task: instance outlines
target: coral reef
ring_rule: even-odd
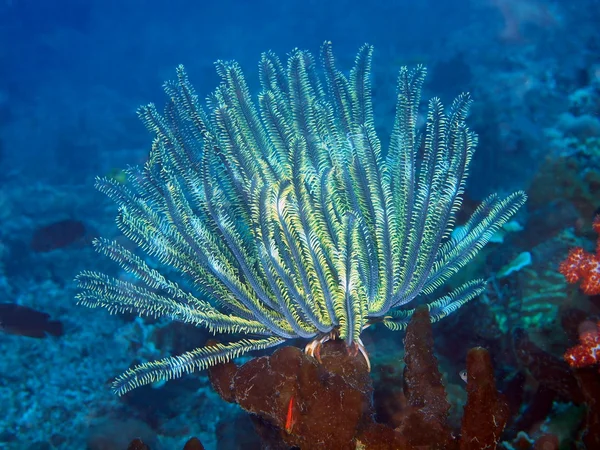
[[[597,325],[600,314],[600,295],[587,295],[597,237],[590,224],[599,207],[600,173],[600,9],[597,0],[547,3],[539,0],[494,0],[398,2],[183,2],[187,5],[148,5],[142,10],[131,2],[66,1],[75,8],[55,8],[30,0],[13,0],[0,3],[0,33],[9,45],[0,50],[2,68],[0,91],[0,299],[2,303],[0,343],[0,446],[1,450],[89,448],[123,450],[135,436],[151,449],[179,449],[194,435],[210,450],[260,448],[255,426],[267,435],[281,426],[285,435],[303,431],[302,397],[279,398],[277,427],[219,396],[212,388],[206,372],[154,383],[117,398],[110,390],[114,375],[126,368],[194,350],[212,336],[208,330],[167,317],[142,317],[74,307],[75,275],[86,268],[140,287],[135,277],[89,247],[88,234],[101,235],[115,241],[194,295],[196,283],[134,248],[114,223],[115,205],[90,187],[96,175],[104,175],[120,188],[130,186],[124,168],[146,163],[148,136],[131,108],[148,98],[156,98],[158,86],[176,63],[183,62],[198,82],[199,104],[215,78],[212,61],[225,55],[250,68],[262,49],[271,47],[280,54],[295,46],[312,47],[316,39],[330,39],[336,44],[337,68],[332,77],[350,92],[359,80],[351,71],[357,46],[366,40],[379,42],[371,73],[374,125],[384,154],[394,126],[395,81],[399,66],[423,64],[430,68],[424,87],[424,97],[438,96],[445,101],[468,90],[475,101],[467,122],[480,138],[471,166],[467,196],[456,216],[457,229],[466,223],[486,194],[528,189],[528,209],[518,211],[521,232],[495,236],[470,265],[447,281],[440,296],[474,278],[489,281],[482,297],[435,326],[436,369],[418,371],[419,366],[434,364],[409,335],[405,344],[414,350],[406,355],[399,335],[376,323],[360,334],[372,364],[372,422],[356,432],[362,446],[377,448],[384,437],[400,446],[423,444],[421,421],[439,431],[436,446],[445,441],[447,429],[459,436],[467,400],[465,358],[470,348],[486,347],[494,365],[497,388],[504,393],[510,416],[497,446],[508,449],[599,448]],[[574,246],[587,263],[570,267],[582,276],[571,286],[556,269]],[[44,312],[63,324],[63,336],[38,339],[46,317],[32,312]],[[195,127],[175,112],[170,98],[162,118],[187,134]],[[531,255],[531,264],[505,264],[524,252]],[[342,135],[342,143],[361,145],[360,134]],[[326,97],[330,91],[326,75],[315,69]],[[233,118],[234,102],[226,101],[222,117]],[[251,92],[262,83],[257,74],[247,78]],[[228,383],[220,390],[234,402],[235,393]],[[349,173],[360,178],[360,167],[348,161]],[[161,161],[155,180],[166,174],[169,166]],[[328,104],[319,101],[306,104],[321,112]],[[431,390],[419,391],[420,377],[431,385]],[[322,350],[326,360],[335,347],[328,343]],[[420,112],[415,123],[425,126],[428,118]],[[194,154],[194,139],[181,141]],[[219,102],[211,96],[207,117]],[[409,304],[408,308],[436,298],[426,297]],[[239,367],[224,365],[233,378]],[[412,367],[403,378],[405,356]],[[167,295],[166,290],[151,288],[152,294]],[[307,146],[329,142],[309,139]],[[240,147],[251,141],[233,140]],[[302,347],[300,339],[288,344]],[[224,346],[229,337],[218,336]],[[235,361],[240,367],[249,357]]]
[[[600,444],[600,410],[597,399],[600,392],[600,376],[596,365],[598,329],[595,318],[597,298],[584,296],[582,290],[570,289],[557,269],[568,248],[577,245],[587,248],[586,235],[577,237],[572,230],[564,230],[531,248],[531,264],[502,278],[493,278],[483,300],[456,319],[474,326],[456,329],[453,324],[439,324],[453,331],[453,339],[443,337],[436,342],[437,358],[434,354],[434,340],[427,308],[417,308],[408,324],[404,341],[403,371],[399,361],[373,354],[374,376],[369,378],[363,358],[353,354],[339,341],[326,342],[321,349],[321,364],[295,347],[286,347],[238,366],[231,362],[214,366],[208,371],[212,386],[223,399],[241,407],[249,416],[257,438],[252,442],[245,430],[246,448],[313,448],[317,442],[326,442],[330,448],[393,449],[464,449],[497,448],[525,450],[557,450],[561,448],[597,448]],[[457,355],[466,355],[466,370],[460,373],[467,386],[452,379],[464,366]],[[521,245],[520,234],[507,237],[505,245]],[[242,441],[242,432],[233,427],[229,431],[232,441]],[[494,260],[492,252],[484,252],[496,268],[505,255]],[[493,325],[487,321],[491,317],[497,322]],[[492,371],[492,357],[497,370]],[[561,334],[555,331],[562,324]]]

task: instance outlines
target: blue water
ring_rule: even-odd
[[[262,1],[122,0],[1,0],[0,11],[0,301],[46,313],[63,324],[64,334],[40,339],[27,335],[29,315],[9,330],[0,311],[0,449],[123,449],[138,435],[154,449],[180,449],[190,436],[199,436],[207,449],[242,448],[235,436],[237,422],[245,423],[237,432],[254,433],[242,410],[221,400],[211,388],[205,373],[191,375],[120,398],[111,393],[110,381],[133,364],[157,359],[202,345],[209,335],[202,330],[77,306],[75,276],[86,269],[127,277],[93,249],[90,241],[99,236],[114,238],[133,249],[115,225],[116,206],[94,189],[94,178],[105,175],[120,181],[125,169],[145,162],[153,139],[136,115],[137,108],[153,101],[161,111],[166,101],[162,83],[175,78],[175,68],[182,63],[202,100],[220,83],[213,64],[217,60],[237,60],[243,68],[253,95],[259,93],[258,63],[261,53],[270,49],[284,59],[296,47],[318,54],[323,41],[332,41],[338,66],[348,75],[361,44],[375,46],[372,74],[375,127],[385,144],[393,127],[397,75],[401,65],[429,67],[423,98],[440,97],[446,105],[459,93],[469,91],[475,101],[467,123],[479,134],[479,145],[472,164],[464,208],[468,211],[489,194],[525,190],[531,200],[514,218],[515,230],[505,231],[502,242],[489,243],[467,273],[491,280],[488,291],[435,329],[447,384],[465,390],[459,375],[467,348],[480,345],[489,349],[494,359],[499,390],[505,389],[517,373],[533,378],[502,439],[511,443],[520,430],[535,440],[542,432],[557,435],[565,449],[579,440],[580,421],[561,425],[564,416],[584,417],[586,404],[562,392],[549,399],[550,406],[534,424],[518,430],[522,412],[530,405],[538,383],[548,383],[514,355],[517,329],[526,328],[533,343],[550,354],[573,377],[561,355],[577,343],[577,332],[571,334],[560,324],[577,309],[578,323],[596,321],[600,312],[599,296],[587,295],[564,281],[557,268],[571,247],[581,246],[592,255],[596,238],[591,223],[600,206],[600,4],[599,0],[442,0],[357,2],[349,0]],[[374,362],[393,360],[401,367],[402,336],[379,328],[364,339]],[[523,252],[530,252],[531,263],[500,279],[496,273]],[[45,227],[66,221],[71,225],[59,237],[47,233]],[[31,244],[37,232],[46,240],[43,251]],[[462,405],[464,398],[457,394],[454,404]]]

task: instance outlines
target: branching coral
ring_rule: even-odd
[[[162,116],[153,104],[141,109],[139,114],[155,137],[147,164],[129,171],[127,186],[110,179],[99,179],[98,188],[119,204],[118,224],[121,231],[152,257],[182,275],[166,277],[156,266],[118,243],[100,239],[95,246],[137,278],[135,283],[93,272],[79,274],[80,304],[106,307],[113,312],[132,311],[156,317],[168,317],[205,327],[215,332],[242,335],[241,340],[206,347],[131,369],[116,380],[114,388],[119,395],[140,385],[202,369],[254,350],[268,348],[298,337],[314,341],[306,348],[317,356],[321,343],[339,337],[354,351],[363,351],[360,332],[374,322],[382,322],[394,331],[405,328],[414,310],[403,308],[418,297],[428,299],[452,275],[463,267],[525,201],[522,191],[503,198],[493,195],[485,200],[461,230],[451,235],[477,139],[465,124],[470,97],[461,94],[446,113],[439,99],[430,100],[424,130],[416,126],[425,68],[399,71],[397,111],[389,148],[384,151],[375,131],[370,86],[371,46],[362,46],[348,78],[335,67],[330,43],[324,43],[322,54],[324,81],[320,77],[311,53],[293,50],[285,67],[272,52],[262,55],[259,68],[262,90],[255,105],[239,65],[219,60],[216,68],[223,81],[203,109],[182,67],[177,70],[178,80],[165,86],[170,99]],[[477,279],[428,303],[433,320],[441,319],[481,293],[485,282]]]

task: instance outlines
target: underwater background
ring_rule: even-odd
[[[92,243],[99,235],[126,243],[115,224],[116,206],[93,187],[96,176],[125,182],[125,168],[145,163],[153,139],[135,113],[139,106],[154,102],[161,110],[166,100],[162,83],[176,77],[175,68],[182,63],[201,100],[220,83],[213,62],[234,59],[243,67],[253,98],[259,93],[258,60],[269,49],[284,59],[296,47],[318,55],[323,41],[332,41],[339,69],[348,73],[362,44],[373,44],[372,91],[376,129],[385,146],[393,127],[399,67],[423,65],[429,68],[422,99],[438,96],[447,106],[459,93],[469,91],[474,101],[467,123],[479,136],[458,224],[488,195],[525,190],[529,201],[451,282],[451,286],[479,276],[489,281],[485,293],[433,327],[436,353],[450,408],[448,426],[458,430],[467,396],[463,379],[467,350],[481,345],[491,356],[497,389],[506,396],[510,412],[498,448],[600,448],[600,410],[599,337],[600,289],[578,287],[578,277],[600,287],[597,234],[592,223],[600,207],[600,0],[537,0],[303,1],[75,0],[0,0],[0,435],[0,449],[125,449],[137,437],[152,449],[180,449],[194,435],[209,449],[261,448],[261,441],[247,412],[215,393],[206,371],[139,388],[120,397],[111,392],[111,381],[130,366],[203,346],[213,334],[188,324],[78,306],[75,276],[86,269],[122,277],[119,267],[93,249]],[[371,359],[372,409],[376,422],[399,428],[405,334],[374,326],[361,335]],[[581,248],[589,266],[568,284],[569,271],[558,269],[573,248]],[[564,358],[567,351],[579,355],[577,364]]]

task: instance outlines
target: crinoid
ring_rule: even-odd
[[[370,85],[371,46],[363,46],[348,77],[335,67],[330,42],[322,47],[322,74],[318,71],[312,54],[295,49],[284,66],[273,53],[263,53],[259,66],[262,89],[254,103],[239,65],[234,62],[216,62],[221,84],[202,107],[182,66],[177,69],[178,80],[164,86],[170,99],[162,115],[152,104],[141,109],[140,116],[155,137],[147,164],[128,171],[128,183],[122,184],[110,179],[98,179],[98,188],[119,204],[118,228],[145,252],[145,257],[113,241],[98,239],[96,248],[123,266],[136,280],[112,278],[92,271],[78,275],[80,303],[117,312],[130,311],[192,323],[218,333],[239,335],[243,338],[136,366],[116,379],[114,389],[119,395],[140,385],[202,369],[253,350],[269,348],[297,337],[313,341],[306,350],[318,357],[319,345],[329,338],[343,339],[350,348],[367,356],[359,336],[365,327],[377,321],[396,331],[404,328],[414,310],[405,306],[421,297],[425,302],[453,274],[463,267],[525,201],[525,193],[517,192],[504,198],[493,195],[486,199],[466,223],[451,235],[477,139],[465,124],[470,97],[460,94],[446,113],[439,99],[430,99],[424,128],[416,127],[420,94],[426,71],[423,67],[400,69],[395,121],[388,149],[384,152],[375,131]],[[432,320],[440,320],[482,292],[485,282],[477,279],[428,303]]]

